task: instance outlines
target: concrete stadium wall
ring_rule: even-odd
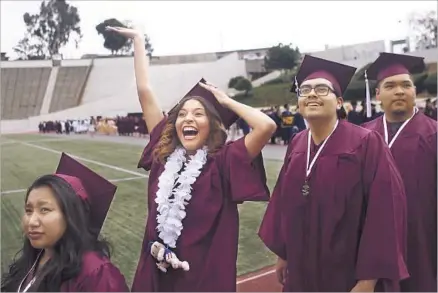
[[[33,128],[28,124],[30,123],[29,119],[25,119],[21,120],[0,120],[0,133],[2,134],[15,133],[19,133],[31,131],[38,131],[38,126],[37,128]]]
[[[230,78],[240,75],[246,76],[245,60],[239,60],[236,52],[214,62],[181,64],[165,65],[156,65],[150,66],[150,81],[161,107],[165,110],[169,110],[178,99],[180,98],[202,77],[217,85],[218,87],[226,89]],[[116,109],[122,112],[140,111],[136,87],[133,57],[123,57],[125,58],[95,59],[84,93],[82,100],[82,105],[102,100],[107,101],[101,106],[104,108],[96,109],[101,113],[105,113],[106,109]]]
[[[32,68],[39,67],[37,68],[44,67],[52,67],[52,61],[50,60],[20,60],[16,61],[4,61],[0,62],[0,67],[3,68]]]
[[[1,117],[4,119],[24,119],[30,116],[36,115],[40,115],[46,91],[48,86],[50,74],[52,69],[49,67],[16,67],[14,68],[1,68]]]
[[[47,120],[62,120],[68,118],[77,119],[100,115],[107,116],[123,115],[129,112],[141,112],[137,96],[133,61],[133,57],[118,58],[95,59],[80,106],[57,112],[28,118],[21,123],[17,121],[10,122],[2,120],[0,125],[2,133],[23,132],[36,130],[39,122]],[[222,88],[226,89],[230,78],[241,75],[246,76],[245,60],[239,60],[238,53],[233,53],[214,62],[202,63],[167,65],[155,65],[150,67],[151,84],[162,108],[166,111],[171,109],[177,101],[189,91],[202,77]],[[90,64],[88,60],[67,60],[72,64],[77,61],[79,66]]]
[[[337,62],[346,64],[357,61],[364,62],[363,60],[373,60],[378,57],[380,52],[386,52],[385,41],[381,40],[382,41],[377,41],[350,45],[332,48],[328,48],[323,51],[311,52],[307,54],[321,58],[326,59]]]

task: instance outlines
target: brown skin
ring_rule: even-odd
[[[142,32],[138,29],[125,28],[121,27],[107,27],[106,29],[117,33],[125,37],[133,40],[134,54],[134,65],[137,89],[139,100],[147,127],[149,134],[162,119],[164,116],[160,108],[157,100],[149,83],[149,59],[146,53],[144,37]]]
[[[326,96],[317,96],[313,89],[307,97],[299,97],[298,101],[299,111],[303,117],[307,120],[312,134],[312,138],[315,144],[320,144],[331,132],[338,118],[337,115],[337,111],[342,107],[343,99],[340,97],[336,97],[336,94],[332,91]],[[320,85],[326,85],[333,89],[332,83],[326,79],[322,78],[317,78],[304,81],[301,86],[309,85],[313,87]]]
[[[210,130],[210,122],[205,109],[203,105],[197,100],[192,99],[185,102],[183,106],[179,112],[176,121],[175,126],[178,138],[182,145],[187,151],[187,153],[192,154],[204,146],[208,138]],[[183,135],[183,129],[187,127],[193,127],[198,131],[197,135],[193,138],[188,139]]]
[[[414,111],[416,95],[416,88],[409,74],[401,74],[389,77],[381,81],[376,91],[376,98],[381,101],[386,116],[387,122],[402,122],[410,118]]]
[[[157,146],[154,151],[154,157],[164,164],[167,158],[175,149],[178,145],[182,145],[189,153],[193,153],[198,149],[205,145],[208,147],[209,154],[213,154],[225,144],[226,140],[226,133],[219,115],[213,106],[201,97],[195,96],[190,96],[183,99],[170,113],[165,126],[162,132]],[[195,127],[198,131],[201,130],[194,140],[184,139],[183,133],[183,128],[188,125]]]
[[[286,281],[287,271],[287,261],[282,259],[279,257],[276,264],[276,273],[278,282],[284,286]]]
[[[50,257],[52,248],[64,234],[66,229],[66,223],[64,216],[51,188],[44,186],[32,190],[29,194],[25,207],[25,212],[22,219],[22,227],[23,231],[29,239],[32,246],[37,249],[44,249],[44,254],[40,261],[40,266],[46,262]],[[36,235],[32,235],[32,233],[39,233]]]

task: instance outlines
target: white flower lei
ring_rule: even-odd
[[[182,220],[186,217],[185,206],[190,202],[191,196],[192,185],[200,174],[202,168],[206,162],[208,152],[206,147],[198,150],[195,155],[191,156],[185,170],[179,176],[178,174],[186,160],[186,150],[178,146],[168,158],[164,167],[165,168],[159,178],[158,187],[155,201],[158,205],[157,210],[157,229],[159,238],[168,246],[174,248],[183,228]],[[177,180],[178,187],[174,189],[175,180]],[[173,195],[172,199],[169,198]]]

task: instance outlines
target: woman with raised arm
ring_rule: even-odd
[[[1,282],[1,292],[130,292],[125,280],[116,266],[111,263],[109,247],[107,242],[99,238],[99,234],[116,191],[116,186],[65,154],[62,155],[58,168],[55,174],[44,175],[36,180],[28,189],[24,202],[24,214],[22,220],[23,231],[25,236],[22,249],[3,276]]]
[[[150,89],[148,82],[148,66],[142,36],[134,30],[122,28],[108,28],[134,40],[134,61],[139,95],[148,128],[150,132],[150,141],[144,150],[138,166],[150,171],[148,185],[148,216],[141,254],[131,291],[206,291],[236,291],[236,262],[237,258],[239,222],[237,205],[245,201],[268,201],[269,195],[261,151],[275,131],[276,125],[269,117],[260,111],[232,100],[222,91],[202,80],[164,117]],[[167,268],[167,272],[160,271],[149,249],[151,242],[158,242],[174,252],[182,260],[188,262],[189,270]],[[236,120],[237,116],[243,118],[253,129],[250,133],[237,141],[226,144],[226,129]]]

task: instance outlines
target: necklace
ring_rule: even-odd
[[[310,193],[310,186],[308,180],[309,176],[314,165],[316,161],[326,144],[329,139],[337,127],[339,123],[339,120],[337,120],[335,125],[333,129],[326,139],[324,141],[312,160],[310,163],[310,156],[311,136],[311,132],[309,128],[308,135],[307,149],[306,166],[306,175],[304,184],[301,189],[303,197],[307,197]]]
[[[18,288],[17,292],[27,292],[31,286],[35,283],[36,279],[36,276],[34,276],[30,282],[27,285],[24,289],[25,290],[21,291],[21,288],[24,282],[32,271],[34,270],[43,250],[41,250],[38,255],[34,263],[31,268],[22,280]]]
[[[418,108],[415,107],[412,116],[403,123],[398,130],[390,142],[388,142],[389,138],[388,129],[386,118],[386,114],[384,114],[383,119],[384,131],[384,135],[385,141],[388,145],[390,149],[394,143],[399,135],[403,129],[408,123],[415,115],[418,111]]]
[[[207,161],[207,157],[208,151],[206,147],[198,150],[195,155],[191,156],[184,171],[180,174],[177,173],[182,169],[183,165],[186,161],[186,150],[179,146],[169,157],[166,162],[164,171],[160,174],[155,202],[157,203],[157,229],[159,238],[168,246],[174,248],[183,228],[182,220],[186,217],[185,207],[188,205],[191,198],[192,184],[195,183],[204,165]]]

